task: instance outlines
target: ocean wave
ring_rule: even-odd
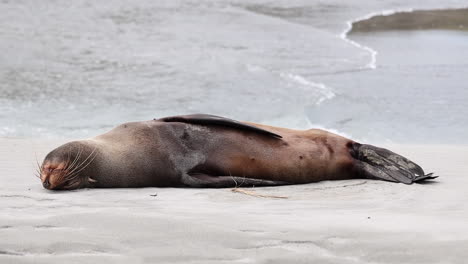
[[[314,89],[314,91],[318,91],[321,95],[317,101],[316,104],[320,104],[321,103],[325,100],[330,99],[336,96],[336,94],[334,93],[332,88],[327,86],[323,83],[321,83],[313,82],[300,75],[289,73],[282,73],[279,75],[283,78],[291,81],[302,86],[309,87]]]

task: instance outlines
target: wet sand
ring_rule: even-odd
[[[233,192],[229,189],[184,189],[162,188],[124,189],[90,189],[68,192],[53,192],[42,189],[38,179],[33,176],[35,156],[41,159],[51,149],[63,142],[56,140],[4,139],[0,140],[0,209],[0,263],[93,263],[107,261],[115,263],[141,262],[158,263],[292,263],[311,263],[311,261],[323,263],[464,263],[468,255],[468,227],[465,222],[468,217],[468,187],[467,166],[468,146],[430,145],[392,145],[387,147],[420,163],[428,173],[432,171],[441,176],[435,183],[407,185],[368,180],[330,181],[303,185],[253,189],[257,194],[287,196],[287,199],[262,198]]]

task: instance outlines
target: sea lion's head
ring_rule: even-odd
[[[96,149],[81,141],[75,141],[63,145],[51,151],[45,158],[42,164],[38,169],[38,175],[41,180],[43,187],[50,190],[69,190],[81,188],[91,187],[96,181],[88,175],[90,166],[93,162],[97,154]]]

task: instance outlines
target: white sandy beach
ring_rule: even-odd
[[[103,263],[107,261],[114,263],[348,263],[465,263],[468,256],[468,178],[466,174],[468,146],[434,145],[403,145],[385,146],[412,159],[424,167],[427,172],[433,172],[441,176],[434,183],[407,185],[368,180],[335,181],[293,186],[254,189],[259,194],[287,196],[288,199],[261,198],[233,192],[229,189],[184,189],[162,188],[126,189],[90,189],[68,192],[54,192],[43,189],[38,179],[33,176],[36,154],[40,162],[46,152],[60,144],[64,140],[37,140],[0,138],[0,209],[0,263]]]

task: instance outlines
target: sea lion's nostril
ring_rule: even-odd
[[[43,187],[45,188],[49,188],[50,186],[50,184],[47,178],[43,183]]]

